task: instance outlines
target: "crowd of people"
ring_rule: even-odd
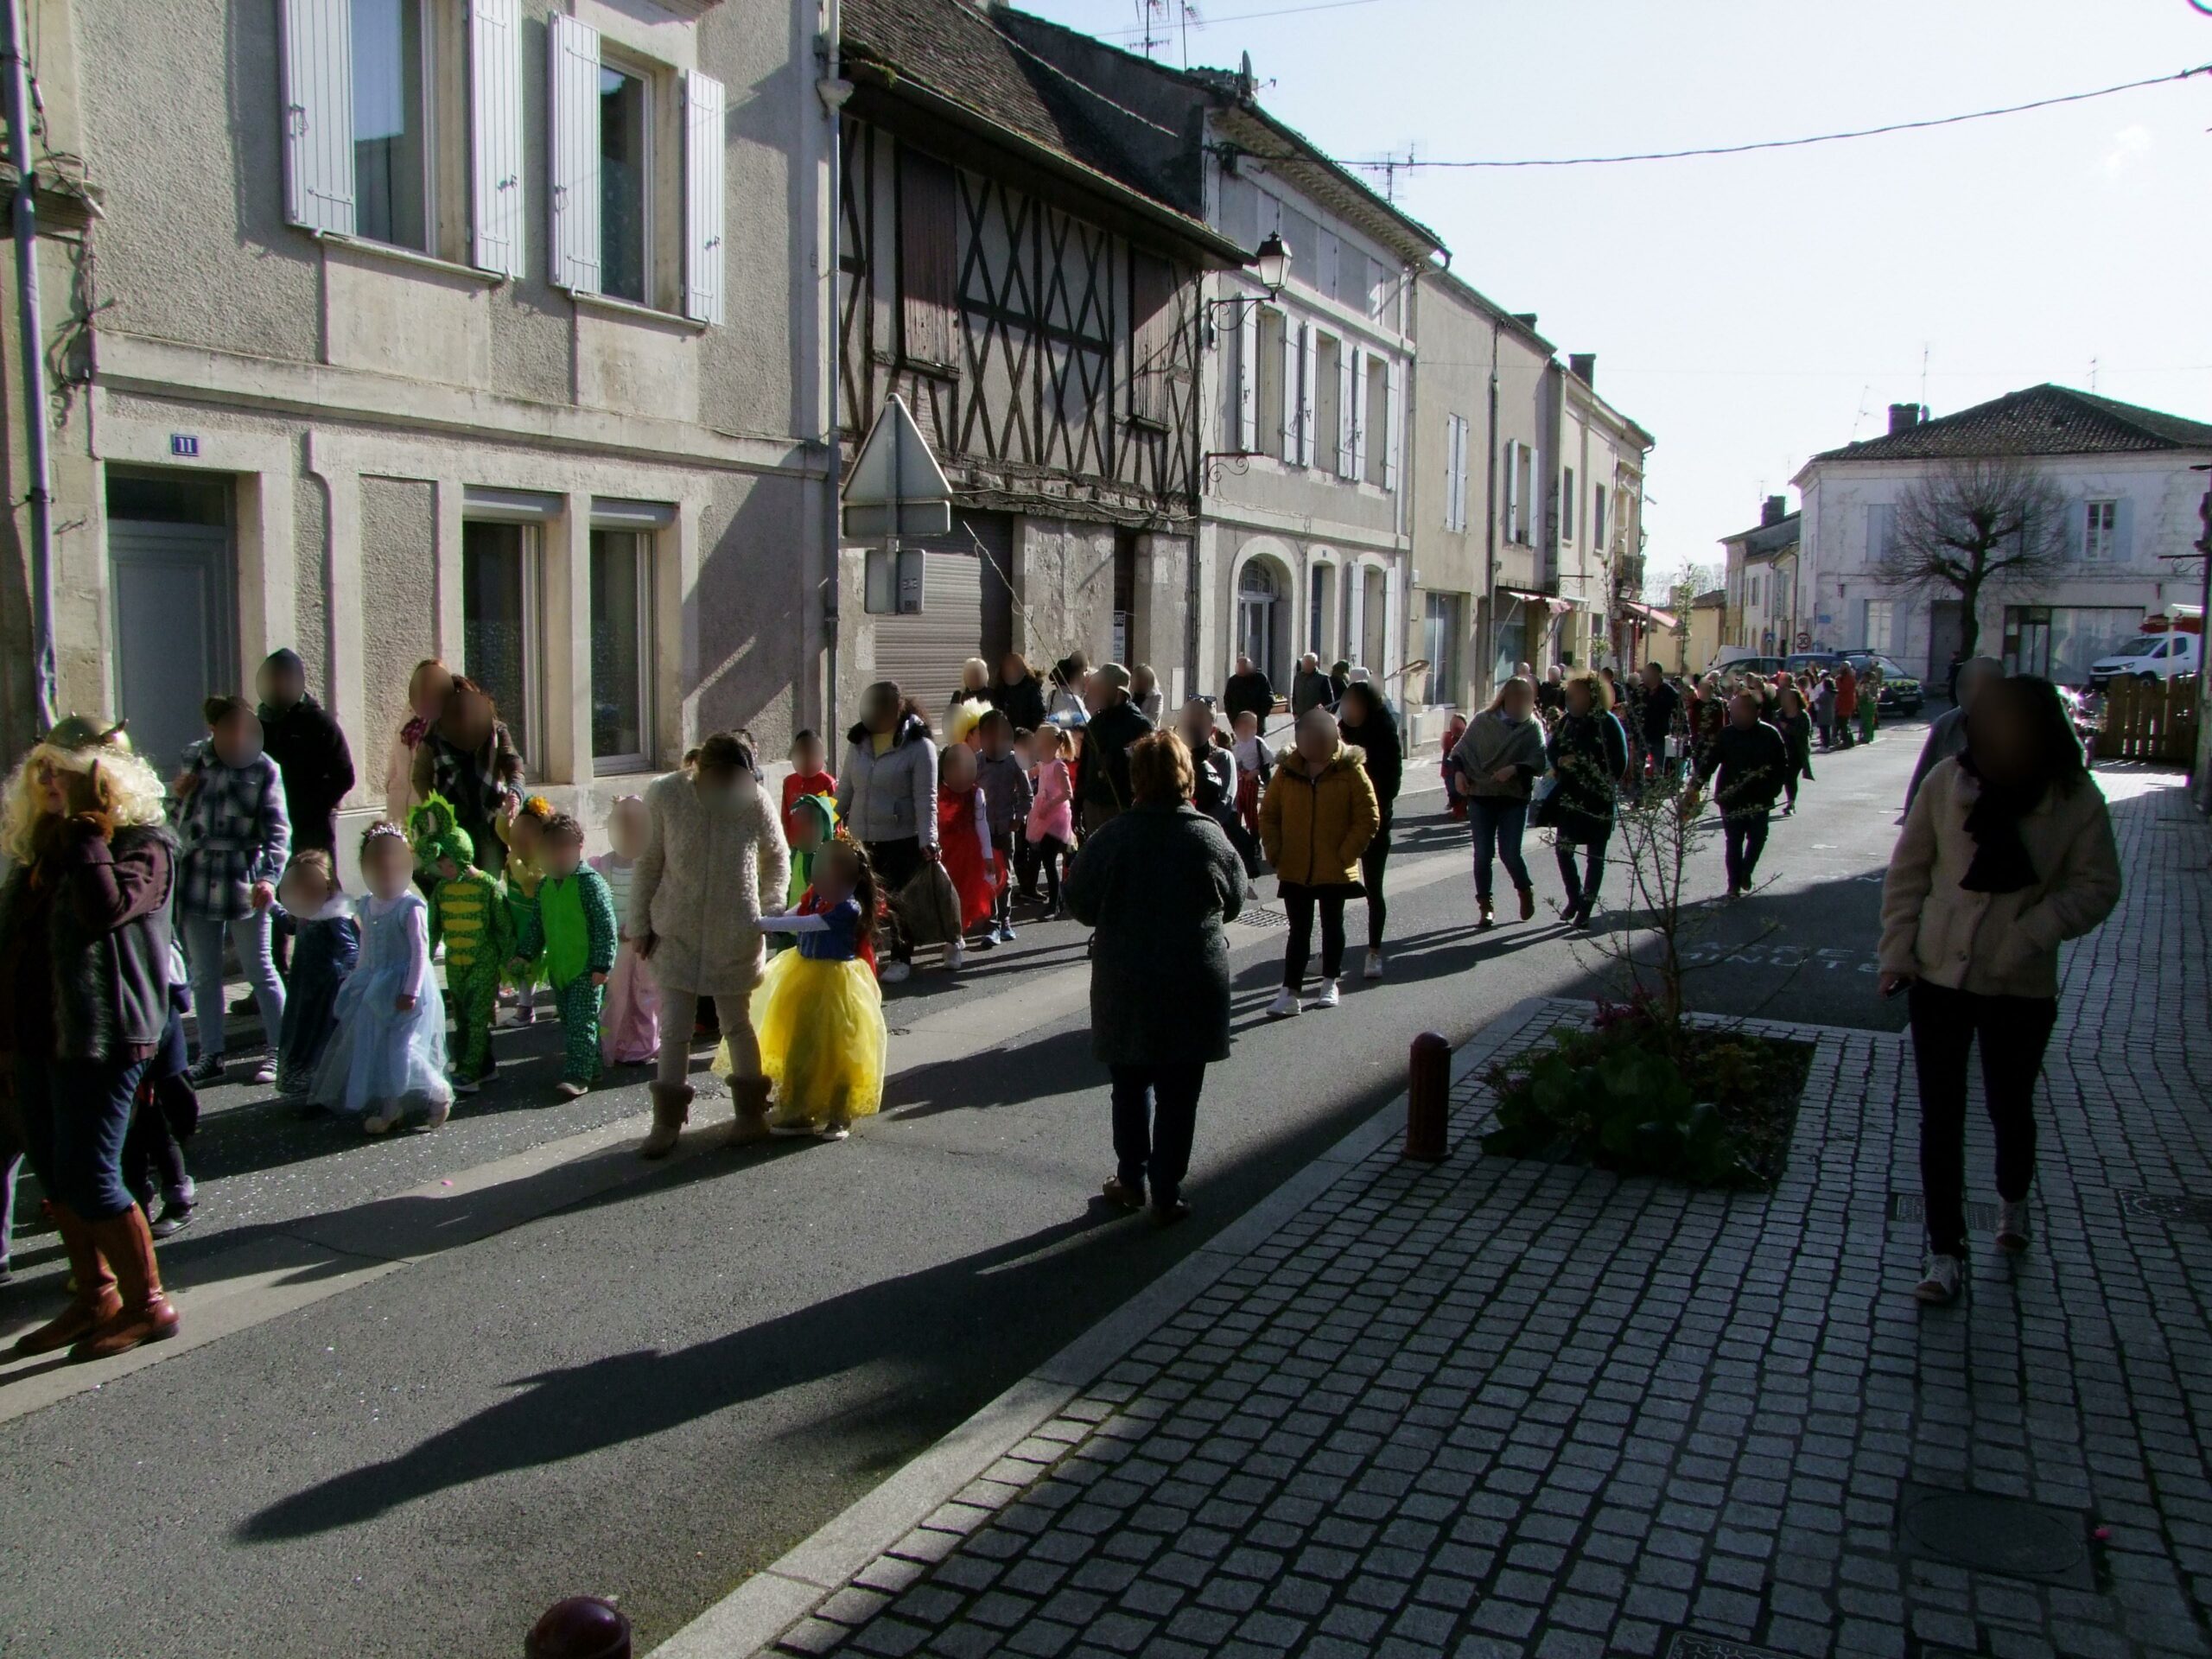
[[[435,1127],[496,1075],[492,1029],[549,1014],[563,1027],[556,1095],[582,1095],[613,1065],[652,1065],[645,1158],[667,1155],[690,1116],[694,1051],[710,1040],[732,1102],[731,1144],[792,1134],[839,1141],[880,1105],[887,1055],[881,988],[1014,941],[1019,915],[1091,926],[1093,1047],[1112,1075],[1116,1168],[1107,1201],[1177,1220],[1205,1066],[1229,1051],[1228,923],[1271,872],[1288,927],[1271,1020],[1339,1006],[1351,901],[1365,908],[1364,978],[1385,975],[1386,881],[1407,743],[1391,701],[1363,668],[1304,658],[1286,699],[1243,658],[1223,694],[1166,711],[1152,671],[1068,655],[1041,676],[1019,654],[969,663],[938,720],[891,681],[868,686],[840,747],[799,732],[777,798],[749,734],[720,731],[608,815],[606,851],[587,859],[585,825],[529,790],[521,758],[486,690],[435,660],[417,665],[386,766],[384,812],[359,840],[359,894],[340,880],[336,813],[357,780],[344,733],[308,693],[299,658],[279,651],[261,665],[257,699],[211,698],[205,734],[165,780],[118,727],[60,721],[8,779],[0,819],[10,871],[0,894],[0,1046],[14,1083],[0,1125],[0,1243],[10,1236],[16,1167],[26,1152],[72,1266],[71,1306],[16,1347],[96,1357],[174,1332],[154,1244],[191,1222],[197,1198],[183,1149],[198,1120],[197,1090],[230,1075],[226,1014],[259,1022],[250,1081],[374,1135]],[[1794,812],[1815,749],[1872,740],[1873,690],[1834,674],[1529,672],[1526,664],[1442,745],[1447,811],[1469,823],[1479,929],[1498,925],[1495,873],[1503,868],[1520,922],[1537,910],[1522,842],[1532,826],[1552,838],[1569,928],[1592,926],[1621,804],[1658,792],[1694,811],[1708,791],[1721,821],[1728,897],[1751,888],[1773,815]],[[1923,1087],[1954,1140],[1968,1038],[2011,1048],[1991,1086],[2008,1217],[2017,1204],[2025,1107],[2019,1065],[2039,1050],[2044,957],[1967,971],[1913,944],[1905,897],[1948,916],[1942,883],[1900,876],[1965,860],[1984,893],[2044,873],[2047,849],[2088,884],[2036,937],[2045,952],[2100,915],[2095,852],[2069,851],[2103,822],[2051,748],[2041,701],[1981,658],[1962,667],[1956,708],[1930,728],[1891,884],[1883,963],[1945,1041],[1923,1045]],[[2054,798],[2085,804],[2050,815],[2014,778],[2034,752]],[[1957,1259],[1955,1206],[1930,1200],[1931,1252]],[[1993,798],[2009,831],[2000,857],[1989,852]],[[247,995],[226,1010],[223,986],[234,959]],[[1929,1153],[1932,1194],[1957,1159]]]

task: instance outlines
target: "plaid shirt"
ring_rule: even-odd
[[[199,783],[189,796],[173,804],[173,819],[184,851],[177,887],[177,902],[181,914],[209,919],[236,920],[251,913],[250,888],[258,881],[276,882],[283,870],[290,842],[280,769],[265,753],[244,768],[225,766],[204,741],[187,752],[188,769]]]

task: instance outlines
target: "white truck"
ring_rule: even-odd
[[[2158,681],[2201,672],[2203,664],[2202,607],[2176,603],[2145,617],[2143,630],[2090,664],[2089,678],[2092,688],[2101,691],[2112,681],[2120,679]]]

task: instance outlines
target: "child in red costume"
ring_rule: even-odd
[[[965,744],[953,744],[940,757],[938,808],[939,843],[944,868],[959,899],[963,932],[991,917],[999,873],[990,841],[987,809],[979,786],[976,752]],[[957,972],[963,963],[963,942],[956,940],[946,946],[946,968]]]

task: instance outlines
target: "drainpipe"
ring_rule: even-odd
[[[842,399],[842,309],[839,300],[842,266],[842,108],[852,88],[841,78],[841,0],[823,0],[823,28],[821,52],[823,74],[817,89],[825,110],[828,126],[828,216],[825,279],[827,301],[823,351],[827,385],[823,418],[826,473],[823,493],[825,569],[822,603],[826,679],[823,700],[823,736],[833,755],[841,726],[839,711],[842,555],[841,491],[842,449],[839,414]]]
[[[51,483],[43,334],[36,259],[35,174],[29,140],[32,105],[23,47],[26,36],[22,0],[6,0],[6,41],[0,44],[0,56],[4,56],[5,79],[0,87],[10,137],[10,160],[17,175],[11,213],[16,258],[31,533],[34,692],[38,732],[48,730],[57,718],[54,620],[55,607]]]
[[[1494,315],[1492,358],[1488,388],[1486,447],[1484,619],[1481,684],[1486,696],[1496,690],[1492,683],[1497,630],[1496,601],[1498,448],[1496,441],[1498,412],[1500,322]]]

